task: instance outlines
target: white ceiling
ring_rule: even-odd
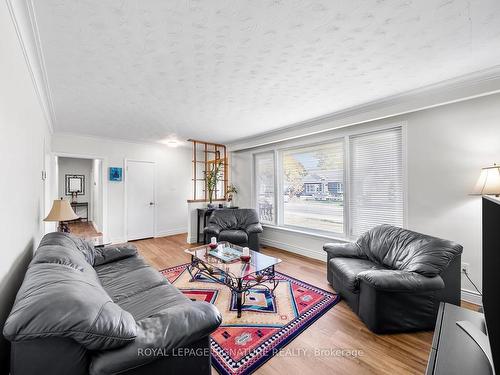
[[[34,2],[44,59],[56,117],[55,131],[150,141],[157,141],[174,135],[181,139],[193,138],[225,142],[250,136],[448,79],[500,64],[500,0],[361,0],[339,1],[286,0],[248,1],[226,0],[110,0],[45,0]]]

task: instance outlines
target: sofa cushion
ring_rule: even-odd
[[[136,335],[136,323],[132,316],[115,304],[103,288],[95,270],[91,265],[93,261],[93,246],[85,241],[65,233],[48,233],[42,240],[31,262],[22,285],[18,293],[12,310],[4,326],[4,334],[10,341],[22,341],[36,338],[65,337],[73,339],[88,349],[109,349],[119,347],[134,339]]]
[[[401,270],[416,272],[429,277],[435,276],[441,273],[455,257],[462,253],[462,246],[456,243],[449,241],[400,228],[388,225],[381,225],[372,229],[363,235],[358,239],[357,243],[369,259],[375,262],[385,265],[387,268]]]
[[[259,218],[257,213],[256,210],[252,209],[233,209],[234,213],[237,223],[237,229],[241,229],[245,230],[248,227],[253,224],[258,224],[259,222]]]
[[[47,234],[43,237],[38,248],[35,252],[33,258],[32,263],[53,263],[64,264],[82,270],[91,270],[94,260],[94,246],[87,241],[67,233],[56,232]]]
[[[332,258],[329,262],[334,278],[341,282],[344,288],[352,292],[359,292],[359,282],[357,278],[358,274],[364,271],[384,269],[384,267],[378,264],[371,262],[370,260],[353,258]],[[335,285],[333,285],[334,289]]]
[[[163,284],[143,291],[122,299],[117,302],[123,309],[131,313],[136,321],[149,317],[167,308],[181,304],[192,302],[186,296],[175,287],[170,284]]]
[[[407,271],[384,269],[386,270],[374,270],[364,271],[358,274],[357,278],[364,281],[377,290],[382,290],[394,292],[400,292],[415,293],[433,291],[439,290],[444,288],[444,281],[440,276],[428,277],[415,272]]]
[[[246,232],[242,230],[224,230],[220,232],[219,237],[219,241],[227,241],[231,243],[237,244],[241,244],[249,242],[248,241],[248,236]]]
[[[197,351],[191,350],[190,345],[206,337],[220,325],[222,320],[221,314],[213,304],[199,301],[187,301],[187,303],[178,304],[169,307],[147,318],[138,321],[138,334],[135,341],[123,347],[116,350],[95,353],[88,373],[94,375],[132,373],[142,373],[140,366],[147,364],[160,357],[170,354],[174,356],[184,355],[189,356],[205,355]],[[156,355],[137,355],[141,351],[147,348],[153,348]],[[166,372],[171,374],[183,373],[174,369]],[[167,374],[160,371],[155,373]],[[193,370],[185,373],[192,374]],[[177,348],[181,351],[173,352]]]
[[[94,255],[94,261],[93,263],[94,267],[104,264],[121,260],[130,257],[137,255],[137,248],[132,244],[123,244],[119,245],[112,245],[100,248],[95,248]]]
[[[114,262],[108,263],[95,267],[98,277],[103,287],[115,302],[160,285],[168,284],[168,282],[161,274],[146,263],[141,257],[133,256]]]
[[[259,218],[256,210],[252,209],[224,209],[222,210],[215,210],[210,217],[209,221],[209,225],[212,224],[221,229],[219,230],[225,230],[229,229],[234,230],[246,230],[246,228],[253,224],[259,224]]]
[[[238,229],[238,223],[234,214],[235,210],[231,209],[227,209],[225,210],[215,210],[211,215],[209,219],[209,223],[214,224],[222,230],[231,229]]]
[[[20,341],[40,338],[59,337],[71,338],[86,348],[92,350],[100,350],[116,348],[134,340],[136,336],[136,323],[132,315],[125,311],[113,302],[101,286],[97,278],[91,277],[88,273],[65,264],[49,263],[31,264],[16,298],[13,308],[4,326],[4,336],[11,341]]]

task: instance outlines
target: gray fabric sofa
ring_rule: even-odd
[[[216,307],[208,303],[191,301],[141,258],[133,245],[111,246],[104,248],[94,248],[90,243],[65,233],[50,233],[43,238],[28,269],[2,333],[11,343],[11,375],[44,374],[96,374],[146,374],[211,373],[209,334],[221,324],[221,316]]]
[[[328,243],[323,246],[327,254],[327,277],[329,282],[371,331],[378,333],[397,332],[433,329],[440,301],[451,303],[456,305],[460,305],[460,267],[462,246],[453,242],[388,225],[382,225],[374,228],[361,236],[356,242],[343,244]]]
[[[256,210],[252,209],[229,209],[225,210],[215,210],[210,217],[207,225],[204,229],[204,236],[209,239],[212,237],[216,237],[218,241],[227,241],[234,244],[242,246],[247,246],[252,250],[259,251],[259,235],[263,230]]]

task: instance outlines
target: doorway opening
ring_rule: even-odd
[[[54,199],[65,199],[69,201],[73,210],[79,218],[68,223],[69,229],[72,234],[91,240],[96,244],[100,244],[107,241],[105,221],[104,198],[105,191],[104,186],[104,175],[103,160],[98,158],[83,157],[67,155],[55,156],[55,171],[54,175],[56,180],[53,189],[53,193]]]

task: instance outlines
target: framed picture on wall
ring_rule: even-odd
[[[85,193],[85,176],[83,175],[74,175],[66,174],[65,177],[65,195],[69,196],[76,195],[84,195]]]
[[[122,181],[122,168],[120,167],[110,167],[109,170],[109,180],[112,181]]]

